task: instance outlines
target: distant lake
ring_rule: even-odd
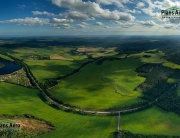
[[[3,63],[4,65],[4,67],[0,69],[0,75],[2,75],[9,74],[21,69],[22,67],[21,66],[14,63],[10,62],[0,59],[0,63]]]

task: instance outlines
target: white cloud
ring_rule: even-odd
[[[148,27],[157,26],[157,24],[153,21],[140,21],[139,23],[144,26]]]
[[[82,22],[82,24],[88,26],[89,24],[85,22]]]
[[[155,1],[154,4],[155,7],[162,10],[165,9],[173,7],[173,6],[180,7],[180,3],[179,0],[173,0],[175,1],[168,0],[165,0],[161,1]]]
[[[53,18],[51,22],[50,21],[50,26],[54,27],[55,28],[63,28],[64,29],[72,27],[68,24],[73,22],[73,20],[71,19],[65,19]]]
[[[88,15],[81,12],[75,11],[71,11],[69,12],[64,14],[66,17],[67,18],[75,20],[82,20],[80,21],[87,20],[92,20]]]
[[[105,5],[115,5],[121,8],[124,8],[124,5],[122,5],[130,2],[129,0],[96,0],[97,3]]]
[[[99,4],[98,4],[94,2],[90,2],[92,1],[85,2],[81,0],[51,0],[54,4],[60,7],[63,7],[68,8],[72,11],[75,11],[80,12],[87,15],[91,17],[94,16],[92,17],[102,18],[108,20],[117,20],[132,21],[136,18],[135,17],[128,13],[122,12],[116,11],[118,10],[111,11],[108,9],[102,9]]]
[[[51,27],[52,25],[52,27],[60,29],[60,28],[65,29],[72,27],[68,24],[64,23],[62,24],[50,24]]]
[[[111,27],[107,26],[104,26],[104,28],[109,29]]]
[[[174,29],[174,26],[171,24],[167,24],[163,26],[165,27],[163,28],[168,29]]]
[[[83,24],[77,24],[78,27],[83,28],[87,28],[87,26]]]
[[[71,19],[65,19],[53,18],[52,21],[52,23],[72,23],[74,21]]]
[[[104,24],[100,22],[96,22],[96,23],[93,24],[95,25],[99,25],[100,26]]]
[[[114,22],[114,23],[119,25],[124,28],[129,28],[134,26],[135,25],[137,24],[135,23],[124,23],[117,21]]]
[[[136,6],[138,7],[136,8],[140,8],[145,6],[146,5],[142,2],[138,2]]]
[[[50,13],[46,11],[41,12],[39,11],[32,11],[32,14],[35,15],[41,15],[54,16],[58,16],[53,13]]]
[[[34,25],[38,25],[49,24],[50,22],[50,20],[48,19],[39,18],[35,17],[37,18],[26,17],[25,19],[14,19],[8,20],[0,21],[0,23],[5,23],[3,24],[8,23],[16,23],[26,25],[30,25],[30,26]]]

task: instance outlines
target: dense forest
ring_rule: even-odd
[[[167,80],[170,77],[179,77],[178,74],[180,74],[180,70],[176,70],[163,66],[160,64],[144,64],[136,69],[140,76],[146,77],[146,80],[135,89],[139,89],[143,92],[143,96],[141,98],[145,99],[151,102],[154,101],[156,101],[157,105],[163,109],[165,110],[174,112],[180,114],[180,98],[177,94],[177,91],[179,83],[168,83]]]

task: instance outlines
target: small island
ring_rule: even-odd
[[[2,63],[0,63],[0,69],[4,67],[4,64]]]

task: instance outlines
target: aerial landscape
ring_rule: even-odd
[[[29,138],[33,137],[44,138],[180,138],[180,41],[179,24],[180,2],[176,0],[144,0],[140,1],[132,0],[52,0],[27,1],[21,0],[16,1],[12,0],[8,4],[5,0],[1,0],[0,12],[0,105],[0,137],[5,138]]]

